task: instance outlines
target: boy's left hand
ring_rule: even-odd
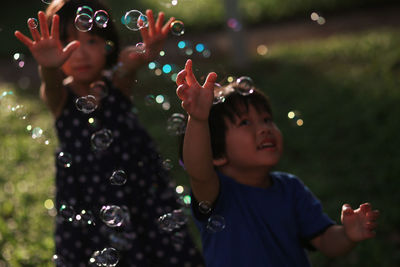
[[[372,210],[372,207],[370,203],[363,203],[357,210],[353,210],[349,204],[344,204],[342,208],[341,219],[346,234],[349,239],[354,242],[357,242],[374,237],[375,235],[374,229],[377,227],[376,219],[377,220],[379,216],[379,210]]]
[[[148,27],[144,27],[140,29],[141,34],[143,42],[145,45],[145,53],[136,52],[132,52],[128,55],[130,59],[136,61],[141,61],[145,63],[149,62],[155,59],[159,53],[162,49],[171,27],[171,23],[176,19],[172,16],[163,26],[164,20],[164,12],[159,12],[158,16],[156,21],[154,20],[153,11],[149,9],[150,10],[146,10],[146,15],[148,19]]]

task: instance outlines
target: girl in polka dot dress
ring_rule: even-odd
[[[39,28],[35,26],[34,20],[28,20],[31,38],[16,30],[15,36],[27,46],[38,63],[41,80],[41,97],[54,115],[60,150],[56,155],[62,164],[57,164],[56,179],[56,205],[60,212],[56,220],[56,254],[53,258],[57,266],[114,266],[118,261],[118,266],[203,266],[203,259],[195,248],[185,226],[166,233],[158,228],[157,219],[164,214],[178,208],[173,189],[169,185],[166,171],[162,167],[161,160],[150,137],[138,122],[130,97],[135,72],[139,67],[155,58],[168,34],[173,17],[163,24],[164,14],[160,12],[156,21],[151,10],[147,10],[148,27],[140,28],[146,52],[136,50],[136,46],[124,48],[120,53],[118,38],[111,18],[106,22],[94,18],[94,26],[78,19],[76,14],[86,5],[83,17],[92,11],[107,10],[102,4],[94,0],[53,0],[46,11],[38,13]],[[115,66],[111,75],[105,75],[105,70]],[[109,181],[114,172],[121,174]],[[104,22],[100,25],[95,24],[100,21]]]

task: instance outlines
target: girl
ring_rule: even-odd
[[[88,264],[104,264],[103,260],[117,250],[117,256],[110,266],[119,260],[119,266],[201,266],[203,261],[194,246],[185,227],[172,235],[160,231],[157,226],[157,219],[162,215],[175,209],[177,204],[172,189],[168,187],[167,173],[162,167],[161,160],[149,135],[139,124],[130,99],[131,86],[134,82],[134,75],[138,67],[151,60],[158,54],[168,34],[173,17],[163,25],[164,14],[160,12],[156,21],[151,10],[147,10],[148,28],[142,28],[141,33],[145,47],[145,53],[138,53],[135,47],[127,47],[119,53],[119,41],[111,18],[105,28],[94,25],[90,31],[78,31],[74,24],[78,8],[88,6],[94,11],[108,9],[96,0],[55,0],[49,6],[46,12],[38,12],[40,32],[33,24],[33,20],[27,20],[32,39],[16,30],[15,36],[28,47],[39,66],[39,71],[42,82],[40,92],[41,97],[53,114],[60,147],[57,157],[64,164],[57,164],[56,177],[56,206],[62,216],[58,216],[56,222],[56,250],[57,266],[88,266]],[[117,63],[112,74],[107,76],[104,71]],[[81,102],[92,105],[90,109],[75,106]],[[179,245],[173,242],[178,235]]]

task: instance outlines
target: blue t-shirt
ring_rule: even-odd
[[[204,256],[208,267],[234,266],[241,267],[246,266],[257,267],[310,266],[305,249],[309,240],[321,233],[334,223],[322,210],[320,202],[298,178],[290,174],[279,172],[271,172],[272,185],[267,188],[261,188],[244,185],[237,182],[231,178],[219,173],[220,185],[219,195],[211,212],[205,215],[199,211],[197,200],[192,201],[192,210],[194,214],[196,224],[200,231],[202,240]],[[225,229],[215,232],[207,229],[208,217],[212,218],[217,215],[222,216],[225,222]]]

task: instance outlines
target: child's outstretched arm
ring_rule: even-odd
[[[213,166],[213,161],[208,120],[210,110],[213,103],[214,93],[214,85],[217,77],[216,73],[209,73],[203,87],[199,84],[192,70],[192,61],[188,60],[185,65],[185,69],[178,74],[176,82],[178,86],[177,91],[177,95],[182,101],[182,106],[188,114],[188,121],[185,134],[183,148],[183,158],[186,169],[189,175],[193,193],[198,201],[206,201],[213,203],[218,195],[219,189],[219,181]]]
[[[368,203],[363,203],[357,210],[353,210],[349,204],[344,204],[342,208],[341,219],[343,225],[335,225],[330,227],[322,234],[313,239],[311,242],[316,248],[326,255],[332,257],[338,256],[348,252],[359,242],[376,236],[374,230],[377,226],[376,220],[379,218],[379,210],[372,210],[372,206]]]
[[[144,45],[144,52],[139,49],[135,46],[128,46],[122,50],[119,56],[119,65],[114,76],[114,82],[120,90],[121,89],[128,97],[131,93],[131,87],[135,78],[136,71],[143,65],[155,59],[160,53],[170,30],[171,24],[175,19],[172,16],[164,25],[164,12],[159,12],[156,22],[152,10],[147,10],[146,15],[148,19],[148,27],[141,28],[140,30]]]
[[[31,39],[17,30],[14,35],[25,45],[28,47],[39,66],[39,70],[42,81],[41,88],[41,97],[49,107],[53,114],[56,115],[61,111],[62,106],[60,105],[66,96],[66,92],[63,89],[62,83],[64,76],[61,70],[61,66],[70,56],[75,49],[79,47],[79,41],[73,41],[66,46],[64,48],[59,38],[59,15],[54,15],[52,22],[51,33],[49,30],[45,15],[43,11],[39,11],[38,15],[40,31],[35,26],[33,20],[28,20],[28,25],[32,38]]]

